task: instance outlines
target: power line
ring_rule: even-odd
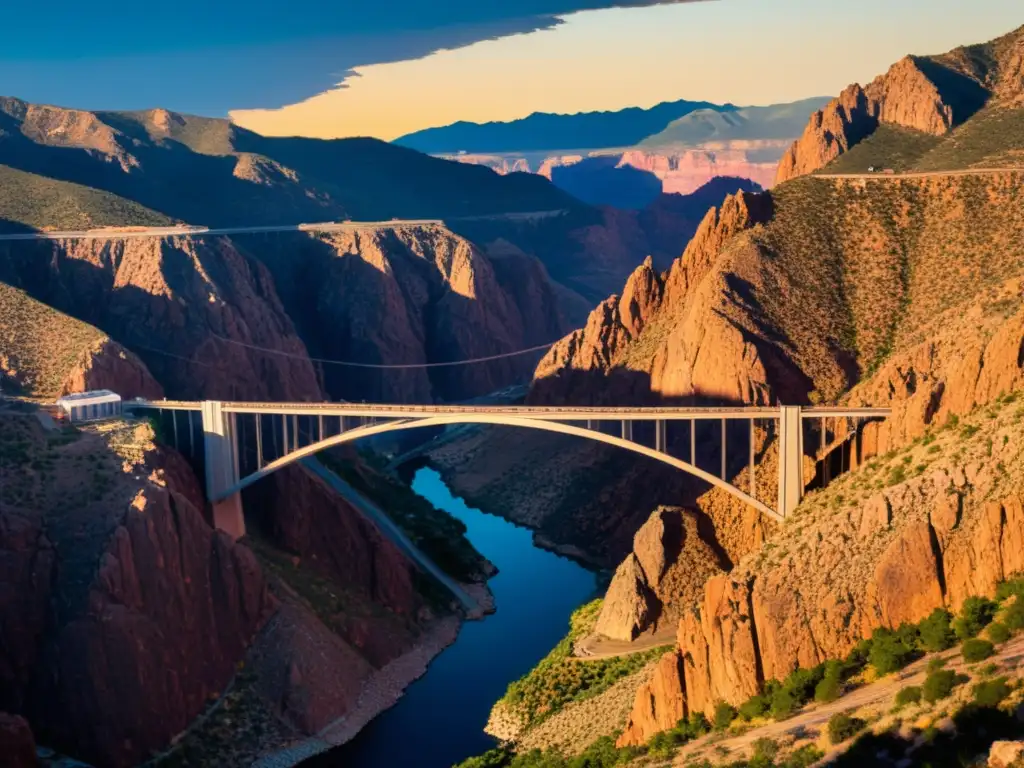
[[[559,342],[555,341],[516,351],[488,356],[457,361],[426,363],[394,364],[375,364],[319,358],[285,352],[249,344],[224,337],[214,334],[210,334],[223,342],[253,350],[295,359],[305,360],[325,364],[367,369],[413,369],[447,367],[475,364],[524,355],[551,348]]]

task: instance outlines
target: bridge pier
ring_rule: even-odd
[[[245,525],[240,492],[225,498],[219,498],[224,491],[233,487],[238,482],[238,452],[237,433],[230,414],[224,414],[221,401],[204,401],[201,408],[204,437],[206,488],[207,498],[211,504],[214,527],[237,539],[245,535]]]
[[[781,406],[779,425],[779,480],[778,484],[779,496],[777,509],[780,516],[784,518],[794,511],[801,501],[804,489],[803,466],[803,436],[801,406]]]

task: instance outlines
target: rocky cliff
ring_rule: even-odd
[[[270,269],[286,308],[313,356],[383,366],[406,366],[489,357],[548,343],[569,328],[555,287],[541,264],[525,254],[504,252],[504,263],[496,268],[486,252],[440,224],[367,227],[315,237],[301,237],[276,243],[251,242],[250,247]],[[384,402],[426,402],[468,398],[490,392],[526,378],[537,357],[512,357],[469,366],[372,370],[324,365],[324,386],[333,397]]]
[[[930,136],[942,137],[968,121],[987,105],[991,108],[1017,108],[1024,90],[1020,75],[1021,52],[1024,48],[1024,30],[1020,29],[991,42],[957,49],[947,54],[929,57],[907,56],[866,86],[851,85],[836,99],[813,114],[803,134],[782,157],[776,177],[776,183],[818,170],[873,134],[879,126],[896,126]],[[867,172],[867,165],[858,171]]]
[[[789,146],[791,139],[750,139],[710,142],[693,147],[641,147],[618,151],[604,151],[584,153],[534,153],[445,155],[445,159],[487,167],[500,174],[529,172],[548,178],[557,186],[577,196],[590,185],[581,198],[592,204],[631,207],[643,207],[623,203],[622,191],[615,186],[635,185],[640,175],[650,180],[652,192],[637,192],[652,199],[659,193],[689,195],[712,180],[722,177],[740,177],[767,189],[775,182],[777,165]]]
[[[4,706],[28,713],[38,738],[100,765],[133,765],[164,745],[227,686],[242,655],[273,606],[256,560],[248,549],[211,530],[194,502],[202,500],[196,481],[179,456],[155,451],[147,427],[119,427],[52,446],[30,420],[4,417],[4,443],[20,445],[23,459],[36,465],[62,465],[44,480],[41,473],[19,465],[5,467],[0,544],[7,572],[4,582],[17,590],[0,602],[6,640],[2,650]],[[85,460],[94,469],[80,474],[69,468]]]

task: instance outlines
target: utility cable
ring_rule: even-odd
[[[447,367],[482,363],[524,355],[551,348],[558,342],[556,341],[512,352],[457,361],[426,363],[392,364],[381,364],[363,363],[320,358],[290,353],[258,346],[226,338],[215,334],[210,334],[215,338],[225,342],[253,350],[290,358],[325,364],[367,369],[413,369]]]

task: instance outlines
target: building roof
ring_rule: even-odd
[[[109,390],[104,389],[70,394],[63,396],[57,400],[58,404],[66,403],[73,404],[78,403],[120,401],[121,396]]]

